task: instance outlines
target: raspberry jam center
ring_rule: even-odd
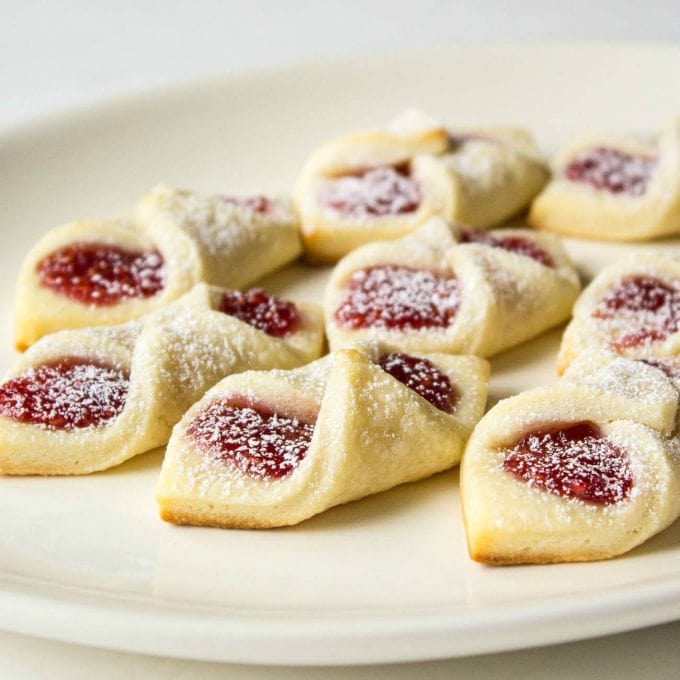
[[[503,469],[525,482],[565,498],[574,498],[599,505],[612,505],[626,499],[633,485],[633,477],[626,452],[604,437],[595,423],[585,421],[548,429],[535,430],[524,435],[508,452],[503,463]]]
[[[376,327],[396,330],[447,327],[453,321],[460,304],[460,291],[458,282],[454,274],[443,274],[397,265],[384,265],[358,270],[352,274],[347,283],[345,296],[336,311],[335,316],[339,324],[348,328],[357,329]]]
[[[0,385],[0,416],[22,423],[37,425],[50,430],[70,430],[103,425],[115,419],[124,409],[130,379],[127,373],[111,365],[89,359],[71,357],[29,369],[26,373],[11,379]]]
[[[657,163],[656,159],[652,157],[633,155],[615,149],[604,147],[598,147],[581,152],[565,169],[565,176],[571,181],[590,184],[597,189],[616,194],[627,194],[635,197],[644,195]]]
[[[531,258],[547,267],[554,267],[555,263],[551,255],[528,238],[514,235],[503,236],[493,235],[483,231],[470,229],[462,231],[460,243],[479,243],[493,247],[501,248],[508,251]]]
[[[42,285],[61,295],[80,303],[101,306],[109,306],[126,299],[152,297],[162,289],[164,284],[164,264],[162,256],[157,250],[132,251],[107,243],[71,243],[40,260],[37,270]]]
[[[518,479],[567,499],[575,499],[603,506],[610,505],[623,501],[629,496],[633,483],[629,460],[625,450],[603,437],[598,427],[592,422],[585,421],[547,429],[538,429],[525,434],[508,452],[503,463],[503,468]]]
[[[448,376],[427,359],[416,357],[401,353],[388,353],[381,356],[378,362],[381,368],[439,409],[447,413],[452,413],[459,397]]]
[[[327,180],[319,194],[321,204],[347,217],[361,218],[408,214],[417,211],[421,201],[421,191],[419,185],[411,175],[408,165],[373,168],[332,179]]]
[[[236,206],[246,208],[260,214],[267,214],[272,208],[271,202],[265,195],[255,195],[253,196],[240,197],[228,196],[223,196],[222,201],[227,204]]]
[[[245,397],[235,395],[211,403],[197,415],[188,428],[188,435],[209,456],[232,465],[248,476],[261,479],[278,479],[289,475],[305,457],[310,446],[315,424],[278,414],[265,404],[253,402]]]
[[[613,322],[616,337],[610,343],[613,348],[618,350],[661,341],[673,333],[677,332],[680,327],[680,287],[668,283],[657,277],[648,275],[637,275],[624,280],[608,292],[602,299],[591,315],[596,318]]]
[[[218,305],[218,310],[235,317],[244,322],[274,337],[285,337],[298,329],[301,323],[296,304],[267,294],[261,289],[254,288],[245,292],[231,291],[224,293]]]

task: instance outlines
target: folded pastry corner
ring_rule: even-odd
[[[468,442],[461,467],[461,496],[469,553],[474,560],[494,564],[550,563],[607,559],[631,550],[671,524],[680,515],[680,462],[675,424],[679,392],[664,372],[639,361],[601,356],[594,361],[575,365],[556,386],[535,389],[499,402],[480,422]]]
[[[434,474],[457,464],[470,431],[485,410],[488,363],[475,357],[442,355],[406,355],[365,347],[341,349],[307,366],[291,370],[247,372],[224,379],[191,408],[173,431],[156,489],[161,518],[174,523],[236,528],[267,528],[295,524],[329,508]]]
[[[409,234],[434,215],[463,222],[479,229],[492,226],[521,211],[548,180],[548,170],[528,132],[513,128],[451,130],[421,112],[408,111],[382,129],[348,135],[328,143],[311,154],[298,180],[294,196],[299,213],[306,255],[311,261],[334,262],[355,248],[372,241],[399,238]]]
[[[466,353],[490,356],[529,339],[569,318],[572,305],[580,290],[578,275],[557,237],[527,229],[503,229],[484,232],[452,225],[440,218],[432,218],[411,235],[397,240],[371,243],[355,250],[338,263],[329,280],[324,299],[326,329],[331,349],[368,340],[374,340],[407,351]]]
[[[232,288],[241,288],[297,257],[302,250],[296,219],[290,201],[263,197],[236,198],[220,194],[204,195],[189,191],[158,187],[145,197],[131,214],[115,220],[80,221],[50,230],[29,252],[22,265],[17,286],[15,310],[15,340],[18,348],[24,350],[44,335],[58,330],[124,323],[140,317],[168,304],[201,282]]]

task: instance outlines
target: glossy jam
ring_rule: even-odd
[[[246,208],[260,214],[266,214],[271,210],[272,206],[271,202],[265,195],[255,195],[253,196],[242,197],[224,196],[222,198],[223,202],[228,204]]]
[[[201,411],[189,426],[187,432],[190,438],[209,456],[234,466],[247,476],[262,479],[280,479],[290,474],[304,458],[310,446],[315,424],[277,414],[267,405],[252,401],[238,394],[213,402]]]
[[[346,217],[365,218],[408,214],[417,211],[421,201],[421,193],[419,185],[411,175],[408,165],[377,167],[327,180],[320,192],[318,197],[321,204]]]
[[[605,147],[598,147],[581,152],[565,169],[566,178],[574,182],[588,183],[597,189],[615,194],[626,194],[632,196],[640,196],[644,195],[657,163],[655,158],[645,156],[633,155],[614,149]]]
[[[348,280],[344,297],[335,313],[336,321],[345,328],[356,329],[377,327],[393,330],[417,330],[427,328],[444,328],[451,324],[457,312],[460,302],[460,291],[458,282],[453,274],[444,274],[397,265],[383,265],[355,271]]]
[[[603,506],[612,505],[625,500],[629,495],[634,482],[627,453],[621,448],[602,436],[598,427],[592,422],[584,421],[550,428],[534,430],[524,435],[507,453],[503,463],[503,468],[518,479],[567,499],[575,499]]]
[[[594,318],[609,320],[613,323],[616,335],[611,344],[612,348],[619,350],[661,341],[678,330],[680,326],[680,287],[672,285],[657,277],[649,275],[637,275],[624,280],[604,295],[592,314]]]
[[[428,360],[401,353],[388,353],[381,356],[378,362],[381,368],[425,399],[437,408],[447,413],[452,413],[458,400],[459,396],[448,376]]]
[[[18,422],[35,425],[54,430],[71,430],[103,425],[115,419],[124,409],[130,379],[126,372],[105,363],[82,358],[68,357],[55,362],[41,365],[0,385],[0,415]]]
[[[494,247],[500,248],[531,258],[547,267],[554,267],[555,263],[551,255],[530,239],[515,235],[500,236],[491,234],[483,231],[469,229],[471,230],[464,230],[461,235],[460,243],[480,243]]]
[[[264,332],[275,337],[284,337],[294,332],[300,327],[301,321],[296,305],[289,301],[269,295],[261,289],[252,289],[245,292],[233,291],[226,292],[221,298],[217,310],[235,317]]]
[[[42,286],[70,299],[87,305],[110,306],[127,299],[152,297],[162,290],[164,283],[164,260],[157,250],[131,251],[111,244],[84,242],[65,246],[47,256],[38,263],[37,272]]]

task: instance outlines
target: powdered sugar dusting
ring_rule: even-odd
[[[417,329],[450,326],[460,306],[460,288],[456,277],[451,273],[444,274],[398,265],[382,265],[358,270],[352,274],[347,283],[345,296],[336,311],[335,316],[340,325],[354,329],[375,327],[393,329]]]
[[[461,243],[479,243],[492,247],[499,248],[528,257],[547,267],[554,267],[555,263],[551,255],[529,238],[516,235],[495,235],[480,230],[466,229],[461,234]]]
[[[221,196],[221,198],[224,203],[237,206],[251,210],[256,213],[265,214],[271,210],[272,204],[268,197],[262,195],[256,195],[252,196],[237,197],[233,196]]]
[[[562,497],[605,506],[619,503],[628,497],[634,483],[628,456],[624,450],[602,436],[598,427],[589,421],[528,432],[508,451],[503,462],[503,469],[523,481]]]
[[[459,398],[459,394],[451,382],[448,376],[427,359],[400,353],[389,353],[381,355],[378,362],[381,368],[439,409],[447,413],[452,413]]]
[[[163,288],[165,275],[163,258],[157,250],[133,251],[109,244],[84,242],[70,244],[51,253],[38,263],[37,270],[42,286],[78,302],[100,306],[109,306],[126,299],[152,297]]]
[[[126,372],[105,363],[90,359],[67,357],[54,362],[33,367],[23,374],[0,385],[0,416],[19,422],[36,425],[50,430],[69,430],[104,425],[117,417],[124,409],[129,383],[129,377]]]
[[[328,180],[323,184],[318,194],[318,199],[321,204],[345,216],[360,218],[407,214],[417,211],[421,201],[421,191],[417,182],[410,174],[408,166],[370,168],[365,171]]]
[[[573,159],[565,169],[564,174],[569,181],[587,183],[599,190],[603,190],[615,194],[623,193],[636,197],[644,195],[657,164],[657,159],[652,157],[637,155],[632,155],[616,149],[604,147],[598,147],[583,151]]]
[[[594,318],[608,322],[612,336],[610,346],[618,352],[629,348],[648,345],[661,341],[680,329],[680,280],[667,281],[653,275],[641,274],[632,276],[623,280],[604,295],[592,314]]]
[[[211,457],[232,465],[248,476],[263,479],[277,479],[289,475],[306,455],[310,445],[314,429],[314,423],[307,423],[300,420],[275,413],[270,407],[237,394],[225,399],[214,401],[200,412],[188,427],[187,434]]]
[[[676,383],[680,382],[680,357],[676,356],[668,357],[654,359],[640,359],[641,362],[654,367],[660,370],[669,378]]]

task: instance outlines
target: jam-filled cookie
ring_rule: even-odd
[[[308,160],[297,183],[295,198],[301,219],[305,251],[311,260],[333,262],[357,247],[371,241],[398,238],[410,233],[433,215],[464,222],[479,229],[497,224],[523,209],[547,181],[548,173],[530,135],[522,130],[507,128],[476,130],[448,130],[440,123],[419,112],[408,111],[383,129],[349,135],[322,146]]]
[[[145,197],[131,216],[115,220],[75,222],[52,230],[33,247],[22,265],[17,288],[15,316],[16,345],[23,350],[44,335],[58,330],[121,323],[132,320],[170,303],[201,281],[229,288],[241,288],[298,256],[301,250],[296,218],[288,201],[263,197],[235,198],[218,194],[206,196],[191,192],[159,187]]]
[[[627,552],[670,525],[680,514],[680,462],[677,437],[674,432],[679,392],[663,371],[639,361],[618,357],[600,367],[586,364],[574,367],[556,386],[535,389],[499,402],[480,422],[466,447],[461,470],[461,495],[469,552],[474,560],[498,564],[543,563],[606,559]]]
[[[293,368],[321,356],[324,343],[321,311],[316,306],[299,304],[270,296],[258,289],[241,292],[200,284],[167,307],[128,324],[62,331],[42,338],[23,355],[0,386],[0,474],[83,474],[114,466],[131,457],[167,443],[172,428],[189,406],[221,379],[230,374],[248,369]]]
[[[376,340],[403,351],[471,353],[481,356],[490,356],[533,337],[568,318],[580,288],[578,277],[557,237],[524,229],[508,229],[486,232],[462,229],[439,218],[433,218],[415,233],[399,240],[372,243],[357,249],[338,263],[329,281],[324,300],[326,331],[332,348],[352,345],[364,340]]]
[[[583,136],[574,141],[555,159],[553,180],[534,202],[531,208],[529,219],[531,226],[573,236],[606,240],[627,241],[648,239],[680,233],[680,119],[676,119],[657,139],[644,139],[628,135],[599,133]]]
[[[190,409],[172,433],[156,491],[162,519],[176,523],[236,528],[264,528],[295,524],[333,506],[379,492],[402,483],[424,478],[459,463],[465,441],[483,412],[487,395],[488,363],[476,357],[438,354],[402,354],[376,347],[339,350],[307,366],[289,371],[247,372],[224,379]]]
[[[574,316],[563,336],[557,364],[558,372],[562,373],[576,356],[596,350],[607,349],[631,358],[659,358],[680,355],[680,258],[668,252],[641,252],[613,263],[601,271],[585,289],[574,307]]]

